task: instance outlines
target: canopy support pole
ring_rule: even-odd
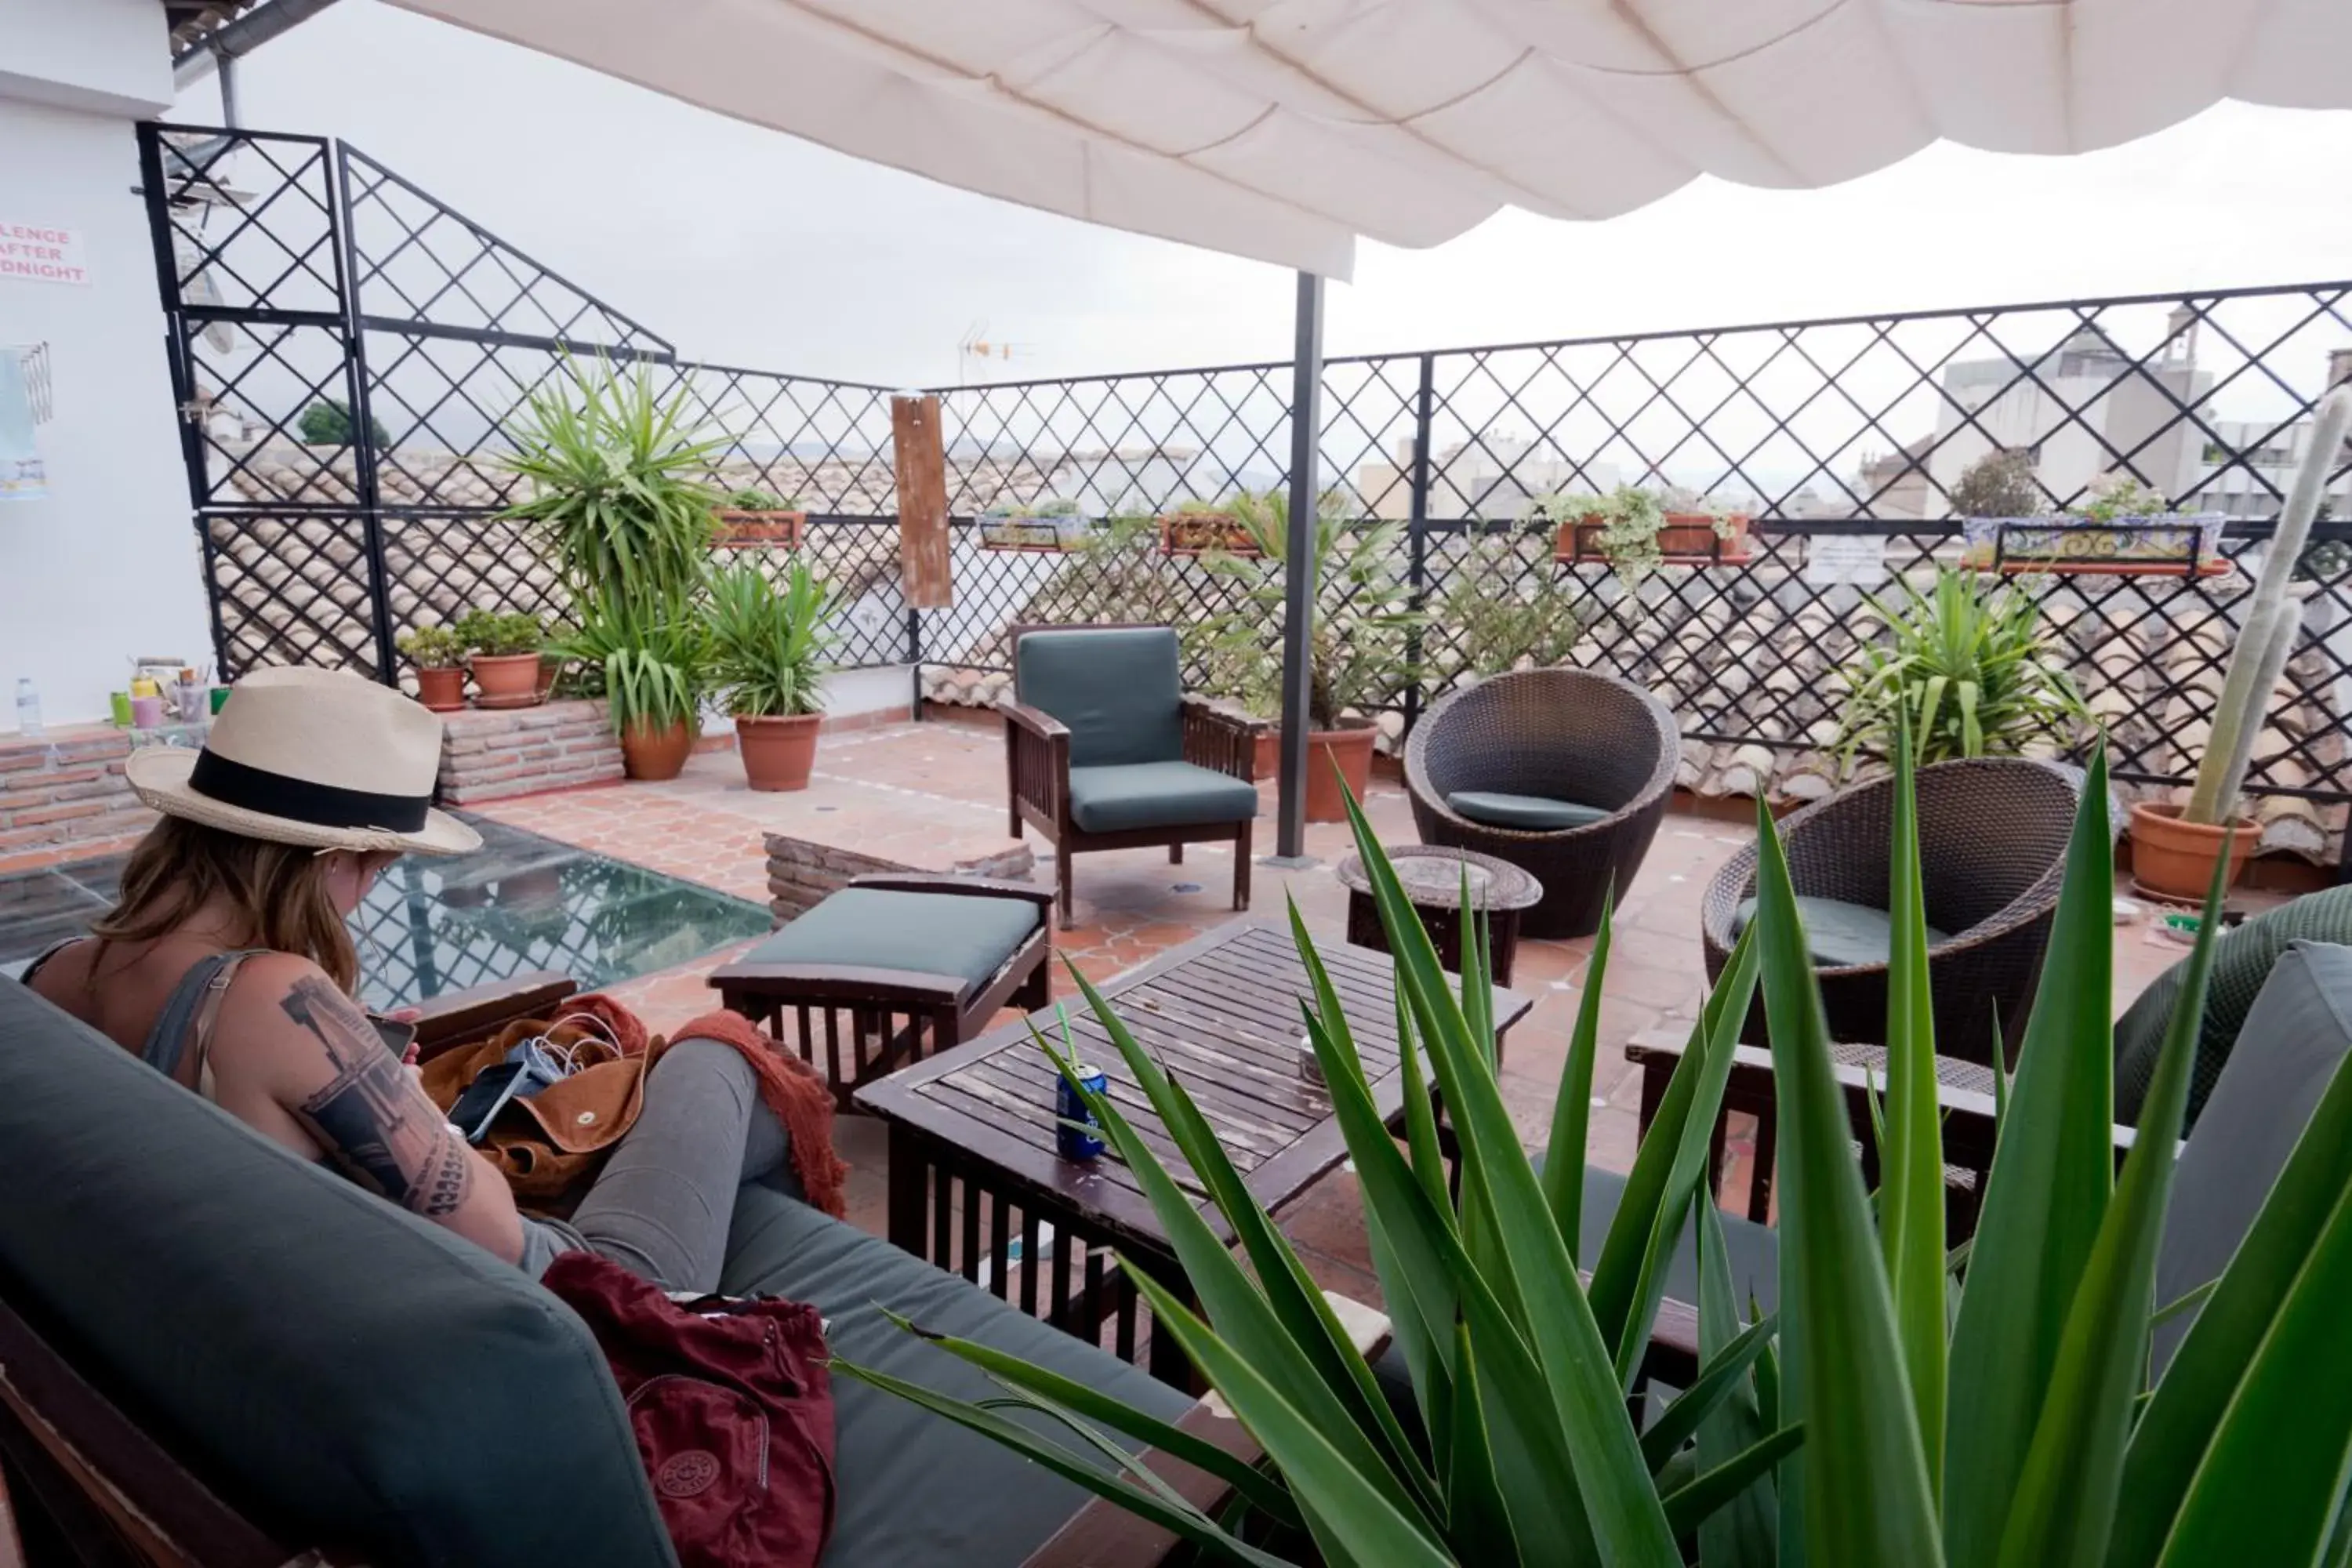
[[[1297,867],[1313,864],[1305,854],[1304,835],[1311,669],[1310,645],[1318,563],[1315,557],[1323,344],[1324,279],[1303,270],[1297,274],[1293,391],[1289,418],[1292,437],[1288,482],[1281,726],[1279,759],[1276,851],[1269,865]]]

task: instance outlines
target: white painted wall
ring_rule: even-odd
[[[161,7],[150,0],[0,0],[0,219],[79,230],[91,281],[84,287],[0,279],[0,345],[47,343],[56,416],[38,429],[49,493],[37,501],[0,501],[0,728],[14,729],[16,679],[34,679],[49,725],[102,718],[132,656],[173,656],[197,664],[210,661],[209,631],[165,358],[153,254],[138,184],[134,117],[170,101],[169,47]]]

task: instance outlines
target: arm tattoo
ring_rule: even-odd
[[[427,1218],[442,1218],[462,1206],[471,1184],[473,1162],[354,1003],[320,976],[297,980],[280,1004],[287,1015],[316,1037],[336,1073],[331,1080],[296,1108],[295,1113],[338,1167],[356,1183]]]

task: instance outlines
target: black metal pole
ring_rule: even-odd
[[[1317,563],[1315,555],[1322,365],[1323,279],[1303,270],[1297,275],[1286,573],[1283,681],[1276,863],[1305,864],[1304,828],[1312,618],[1316,611]]]
[[[1433,407],[1433,354],[1425,353],[1420,356],[1412,467],[1410,478],[1408,531],[1408,583],[1411,608],[1417,613],[1424,608],[1428,584],[1427,559],[1428,509],[1431,470],[1430,448]],[[1407,734],[1418,721],[1423,706],[1423,631],[1417,621],[1408,632],[1408,667],[1412,675],[1404,693],[1404,728]]]

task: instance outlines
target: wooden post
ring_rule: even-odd
[[[895,470],[900,527],[901,588],[905,603],[911,609],[947,609],[953,602],[945,466],[940,401],[936,395],[900,395],[892,398]]]

